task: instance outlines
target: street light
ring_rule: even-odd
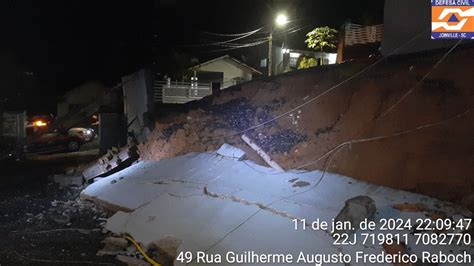
[[[269,38],[268,58],[267,66],[268,68],[268,76],[272,76],[272,48],[273,36],[273,32],[275,28],[274,24],[271,28]],[[286,15],[281,13],[282,14],[278,14],[275,20],[275,24],[277,27],[281,27],[285,26],[288,22],[288,19]]]
[[[288,23],[288,21],[287,16],[283,14],[279,14],[276,19],[275,21],[277,26],[283,26]]]

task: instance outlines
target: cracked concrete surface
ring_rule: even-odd
[[[275,209],[270,207],[271,204],[265,205],[261,203],[257,202],[252,202],[245,199],[239,198],[233,195],[219,194],[214,192],[210,192],[206,187],[204,190],[204,194],[211,197],[218,198],[225,200],[230,200],[234,202],[243,204],[248,205],[252,205],[256,206],[260,209],[280,216],[284,218],[288,218],[292,220],[297,219],[301,220],[302,218],[294,216],[291,215],[286,212]]]
[[[379,186],[355,180],[351,178],[329,173],[317,185],[322,173],[318,171],[307,172],[297,171],[280,172],[246,161],[240,161],[235,158],[219,156],[215,153],[193,153],[178,157],[159,161],[138,163],[122,171],[94,183],[83,191],[82,196],[100,203],[120,206],[130,212],[119,212],[110,218],[106,226],[108,230],[118,233],[128,233],[145,245],[170,235],[184,241],[178,251],[206,251],[210,253],[224,254],[228,251],[241,252],[252,250],[258,253],[289,253],[295,256],[300,252],[311,253],[330,253],[341,252],[351,254],[361,250],[372,253],[380,252],[383,248],[379,246],[333,246],[333,239],[327,231],[305,230],[295,230],[293,219],[306,219],[307,226],[318,219],[331,222],[343,207],[346,200],[361,195],[366,195],[374,199],[377,209],[375,220],[382,218],[408,218],[425,217],[423,213],[413,213],[401,212],[393,208],[393,204],[407,202],[422,202],[430,208],[443,210],[448,216],[459,214],[459,210],[446,203],[424,196]],[[459,253],[462,247],[443,246],[435,248]],[[302,187],[293,186],[296,180],[310,184]],[[149,216],[157,217],[150,221]]]

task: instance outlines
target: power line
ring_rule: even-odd
[[[249,44],[256,42],[261,41],[268,39],[268,37],[264,37],[266,38],[262,38],[250,39],[246,40],[246,42],[231,42],[230,40],[225,42],[212,43],[214,44],[211,46],[232,47],[234,47]],[[208,41],[210,41],[209,39]]]
[[[461,43],[462,39],[460,39],[439,61],[429,70],[417,84],[411,88],[393,105],[389,108],[388,107],[387,111],[382,114],[381,117],[385,116],[398,106],[407,96],[427,79],[431,74],[442,62],[457,46]]]
[[[218,45],[218,46],[227,47],[243,47],[252,46],[257,43],[263,42],[267,42],[269,38],[267,37],[263,38],[262,38],[250,40],[248,41],[252,41],[254,42],[242,43],[227,43]]]
[[[239,46],[235,46],[227,48],[204,51],[205,53],[220,52],[233,50],[245,48],[257,46],[268,42],[268,40],[264,40],[259,42],[247,44]]]
[[[257,29],[235,38],[229,40],[216,42],[213,43],[199,44],[183,45],[183,47],[195,47],[212,46],[217,46],[223,44],[229,43],[245,38],[250,36],[254,34],[263,29],[263,27],[258,29]]]
[[[276,35],[278,36],[282,35],[291,34],[291,33],[296,32],[304,28],[312,26],[314,24],[305,24],[307,25],[302,25],[296,26],[280,31],[276,32],[275,36]]]
[[[346,141],[332,148],[327,152],[315,160],[297,167],[296,169],[301,169],[307,166],[317,163],[321,160],[330,155],[336,151],[346,146],[349,146],[353,144],[368,142],[387,139],[394,137],[401,136],[421,130],[438,126],[456,119],[458,119],[472,111],[474,109],[471,107],[466,110],[451,117],[443,120],[428,124],[423,125],[410,129],[405,130],[395,133],[391,135],[386,135],[367,138],[358,139]]]
[[[283,33],[280,35],[277,36],[286,35],[292,34],[299,31],[312,26],[312,24],[307,24],[309,25],[302,26],[287,32]]]
[[[239,43],[223,42],[219,43],[218,46],[220,46],[230,48],[243,48],[261,44],[268,41],[268,37],[263,37],[265,38],[254,39],[255,42],[251,43]],[[283,32],[279,32],[275,37],[277,38],[286,35],[292,34],[299,31],[312,26],[313,25],[309,24],[307,25],[301,26],[297,26],[289,29]]]
[[[262,27],[248,32],[240,33],[230,33],[232,34],[224,33],[218,33],[208,32],[206,31],[202,32],[202,33],[210,35],[225,37],[237,37],[249,34],[252,34],[257,32],[263,29],[265,27]]]
[[[222,34],[218,33],[214,34],[209,32],[204,32],[206,33],[219,36],[237,37],[229,40],[200,44],[183,45],[183,47],[195,47],[216,46],[220,46],[228,48],[235,48],[235,49],[248,47],[261,44],[263,41],[267,41],[269,39],[266,37],[262,38],[254,39],[252,43],[232,43],[235,41],[240,40],[260,32],[260,33],[267,33],[265,32],[261,32],[265,27],[261,27],[261,28],[251,31],[245,33],[231,34]],[[291,28],[285,30],[276,34],[276,37],[279,37],[297,32],[311,26],[311,23],[303,26],[295,26]],[[225,50],[234,50],[232,49],[221,49],[216,51]]]

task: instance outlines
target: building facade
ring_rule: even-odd
[[[207,82],[212,83],[213,88],[217,86],[221,89],[224,89],[238,84],[243,82],[252,80],[255,75],[261,75],[262,73],[254,68],[228,55],[225,55],[202,63],[191,68],[198,78],[199,82]]]
[[[298,69],[298,65],[302,57],[313,58],[320,64],[326,65],[331,64],[336,64],[337,58],[337,53],[332,53],[322,52],[311,50],[303,50],[284,48],[274,46],[272,50],[273,52],[273,74],[280,74],[296,70]]]

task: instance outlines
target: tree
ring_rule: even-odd
[[[316,50],[320,50],[323,55],[324,48],[335,48],[337,44],[338,39],[337,36],[337,30],[324,26],[326,27],[321,27],[313,29],[313,30],[306,34],[307,38],[304,43],[306,43],[308,48],[311,48]],[[321,65],[322,63],[322,58],[321,60]]]
[[[317,60],[315,58],[303,55],[299,57],[297,69],[304,69],[317,66],[318,64]]]

